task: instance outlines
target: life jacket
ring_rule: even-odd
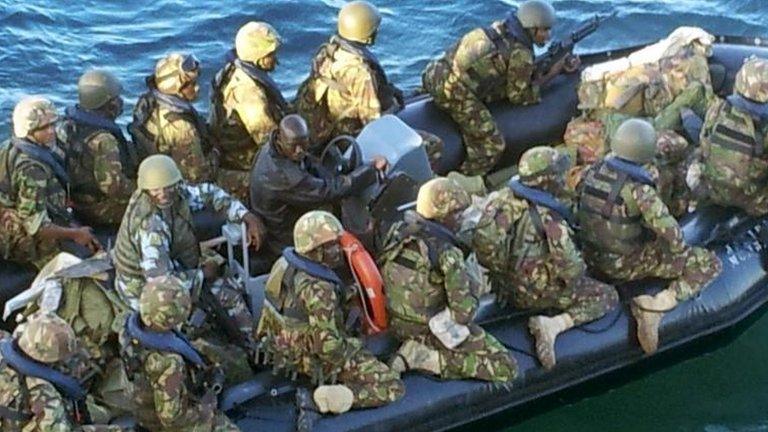
[[[121,167],[124,175],[128,178],[135,179],[137,174],[138,158],[134,148],[126,139],[122,131],[115,122],[107,118],[81,109],[77,106],[67,108],[63,125],[66,137],[65,143],[67,167],[72,179],[71,191],[75,195],[88,195],[98,198],[109,198],[97,186],[97,181],[94,176],[94,155],[87,146],[88,141],[96,134],[106,132],[112,135],[117,142]]]
[[[386,276],[388,312],[396,328],[415,324],[411,331],[428,332],[427,324],[432,317],[447,307],[448,303],[447,294],[444,288],[439,260],[440,254],[447,249],[458,247],[467,255],[460,242],[450,230],[440,224],[425,219],[414,212],[408,211],[404,221],[396,224],[391,229],[379,258],[379,264]],[[404,290],[408,290],[418,286],[418,301],[414,301]]]
[[[44,380],[51,383],[66,398],[73,401],[83,400],[86,396],[87,392],[81,385],[77,379],[52,368],[49,366],[33,359],[24,353],[13,340],[7,338],[0,341],[0,355],[2,353],[3,361],[21,376],[37,378]]]
[[[117,272],[126,276],[137,278],[144,278],[140,263],[142,259],[140,248],[133,240],[145,220],[160,210],[153,204],[148,194],[141,190],[137,190],[131,197],[118,233],[113,254],[115,267]],[[172,231],[169,240],[171,259],[179,262],[184,269],[193,269],[199,267],[200,255],[199,244],[194,233],[192,217],[187,200],[181,190],[168,212],[172,216],[172,220],[166,221]]]
[[[215,144],[227,151],[243,148],[253,148],[254,144],[250,134],[245,127],[238,113],[233,110],[228,116],[224,104],[224,90],[229,83],[233,73],[238,69],[242,71],[256,83],[266,96],[268,102],[265,108],[276,124],[289,110],[289,106],[277,85],[267,72],[248,62],[241,61],[236,55],[233,49],[228,52],[226,66],[215,75],[212,81],[211,106],[211,133]],[[222,156],[226,159],[226,151]],[[254,143],[258,145],[263,143]]]
[[[14,172],[26,164],[36,164],[46,171],[52,173],[64,193],[69,190],[70,179],[66,169],[66,162],[55,153],[44,147],[32,143],[24,139],[14,137],[0,148],[0,204],[10,207],[15,206],[18,191],[12,181]],[[54,206],[48,199],[47,211],[56,224],[68,225],[75,220],[65,207]]]
[[[642,166],[616,157],[609,157],[590,168],[580,186],[580,206],[578,214],[581,236],[584,241],[598,250],[623,255],[629,254],[641,248],[653,235],[643,224],[642,215],[634,201],[628,204],[622,192],[626,184],[639,183],[655,187],[653,178]]]
[[[751,102],[734,93],[723,101],[712,118],[714,122],[705,125],[701,143],[704,166],[704,175],[715,183],[722,182],[730,185],[741,186],[763,181],[768,177],[768,154],[765,150],[765,137],[762,132],[768,119],[768,105]]]
[[[138,312],[134,312],[127,317],[124,328],[126,336],[143,348],[145,349],[180,355],[186,362],[195,366],[201,367],[205,367],[205,362],[200,354],[181,332],[174,330],[162,332],[156,331],[146,328],[140,320]]]
[[[344,252],[352,274],[355,279],[364,320],[363,327],[366,334],[375,334],[386,330],[388,323],[386,307],[386,299],[382,277],[376,264],[371,256],[360,241],[351,232],[344,232],[340,237],[339,242]]]
[[[137,146],[139,155],[139,160],[143,160],[146,156],[158,153],[157,146],[158,137],[147,128],[147,124],[151,121],[156,110],[161,106],[167,110],[165,114],[166,120],[171,121],[182,119],[193,125],[203,144],[203,151],[207,154],[210,149],[208,129],[204,119],[199,114],[192,103],[176,96],[164,94],[157,89],[153,75],[146,78],[148,91],[140,96],[133,111],[133,120],[128,126],[128,130]]]

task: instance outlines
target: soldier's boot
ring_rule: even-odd
[[[314,401],[320,413],[327,413],[340,414],[350,410],[354,400],[354,395],[351,389],[344,385],[338,384],[336,385],[322,385],[316,388],[313,394]]]
[[[655,352],[658,347],[658,337],[659,325],[665,313],[671,311],[677,304],[677,300],[674,291],[666,289],[653,296],[647,295],[643,295],[633,298],[632,302],[631,311],[637,322],[638,339],[641,346],[645,353],[650,354]]]
[[[543,316],[534,316],[530,318],[528,323],[529,329],[536,341],[536,350],[539,360],[545,369],[550,370],[556,365],[555,343],[557,335],[573,327],[574,323],[572,317],[567,312],[553,317]]]
[[[399,373],[402,373],[408,370],[413,370],[430,373],[434,375],[440,375],[442,370],[439,352],[415,340],[409,340],[403,343],[393,357],[389,365],[391,369]]]
[[[299,432],[310,432],[313,428],[314,424],[318,421],[321,416],[319,409],[315,403],[312,395],[308,389],[304,387],[299,387],[296,392],[296,400],[295,401],[298,412],[296,423],[296,430]]]

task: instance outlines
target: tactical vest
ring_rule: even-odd
[[[73,195],[91,195],[95,200],[112,198],[103,193],[97,186],[98,183],[94,175],[95,168],[94,155],[88,145],[89,141],[100,133],[107,133],[113,136],[118,144],[119,156],[123,174],[128,178],[135,179],[136,177],[138,163],[135,151],[127,141],[116,123],[104,117],[85,111],[76,106],[67,108],[66,115],[63,125],[66,137],[65,143],[68,171],[71,175],[71,190]]]
[[[169,122],[180,119],[188,122],[193,125],[203,145],[203,151],[207,154],[210,150],[210,143],[208,129],[203,118],[198,113],[191,103],[178,97],[161,93],[156,86],[152,75],[145,80],[149,90],[140,96],[133,111],[133,120],[127,127],[137,148],[138,160],[142,160],[147,156],[158,153],[157,146],[158,136],[147,128],[147,124],[153,120],[161,104],[167,111],[164,116]],[[157,131],[161,130],[159,125],[155,125]]]
[[[379,260],[380,266],[388,277],[387,295],[388,309],[394,327],[414,327],[408,331],[421,332],[428,332],[427,324],[431,318],[449,306],[442,273],[440,269],[439,258],[444,251],[459,246],[459,242],[446,227],[418,217],[419,219],[397,223],[392,229]]]
[[[607,158],[590,168],[580,186],[580,205],[578,217],[582,239],[598,250],[622,255],[626,255],[638,250],[652,238],[652,234],[643,224],[642,215],[637,205],[630,195],[630,189],[624,187],[633,183],[640,183],[653,186],[653,179],[641,166],[614,158],[619,164],[611,163],[612,158]],[[636,168],[633,173],[632,167]]]
[[[127,208],[117,236],[113,255],[116,272],[134,278],[143,278],[143,272],[140,266],[142,258],[139,244],[135,242],[138,231],[142,229],[142,223],[156,213],[163,211],[153,204],[148,194],[141,190],[137,190],[132,196]],[[180,263],[184,270],[194,269],[199,266],[200,256],[199,244],[194,234],[192,215],[186,199],[177,193],[177,197],[168,212],[172,215],[172,219],[166,221],[171,230],[171,236],[168,240],[170,247],[170,258]]]
[[[753,115],[746,109],[749,105],[734,106],[734,102],[738,104],[738,99],[730,98],[720,105],[713,117],[714,121],[711,125],[705,125],[701,143],[705,175],[716,183],[720,180],[730,185],[738,185],[751,184],[764,181],[768,175],[768,153],[765,148],[765,137],[762,130],[765,126],[758,115]]]

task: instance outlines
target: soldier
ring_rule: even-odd
[[[235,41],[235,50],[230,55],[230,60],[215,77],[211,97],[210,127],[212,136],[220,151],[220,165],[217,175],[217,183],[246,204],[249,198],[249,173],[259,149],[266,144],[281,119],[290,110],[277,85],[268,74],[278,65],[277,52],[281,44],[281,38],[272,26],[263,22],[249,22],[238,31]]]
[[[178,329],[191,312],[192,300],[183,282],[172,276],[161,276],[150,281],[142,291],[139,303],[139,312],[131,314],[126,320],[121,335],[121,352],[128,366],[128,373],[134,388],[134,414],[139,425],[151,431],[198,431],[223,432],[240,430],[217,407],[217,395],[221,390],[223,380],[221,372],[193,346]]]
[[[154,74],[146,79],[148,91],[139,98],[133,112],[133,122],[127,127],[140,149],[140,160],[149,155],[159,153],[169,155],[176,161],[185,177],[190,183],[200,183],[213,181],[215,168],[217,164],[217,151],[211,148],[205,121],[198,113],[191,103],[197,99],[199,87],[197,83],[200,68],[199,63],[193,55],[176,53],[172,53],[157,62]]]
[[[79,251],[85,254],[92,253],[100,248],[99,242],[89,228],[77,224],[67,206],[69,179],[61,152],[56,144],[55,123],[58,118],[54,105],[42,96],[29,96],[22,99],[16,106],[13,113],[13,138],[0,147],[0,233],[0,243],[3,258],[22,263],[31,263],[39,268],[56,255],[63,245],[61,241],[70,241],[87,250]]]
[[[658,347],[658,327],[664,313],[673,309],[678,303],[691,298],[720,273],[721,263],[715,254],[705,249],[687,245],[682,235],[681,228],[659,196],[653,177],[643,165],[650,164],[656,152],[656,132],[647,121],[631,119],[623,123],[612,138],[611,147],[613,153],[590,169],[581,185],[579,219],[586,261],[590,266],[615,280],[624,282],[654,277],[672,281],[666,288],[654,296],[641,295],[632,299],[632,312],[638,323],[638,338],[645,353],[653,353]]]
[[[257,249],[261,246],[263,230],[260,220],[246,209],[241,203],[213,184],[205,183],[194,186],[184,183],[181,173],[172,159],[164,155],[153,155],[144,160],[138,170],[138,188],[132,195],[117,237],[113,255],[116,271],[115,286],[120,298],[134,310],[138,310],[140,293],[147,281],[163,275],[171,275],[180,279],[197,304],[204,304],[211,319],[225,320],[228,325],[224,329],[230,339],[234,338],[245,343],[251,340],[253,325],[251,314],[246,305],[240,287],[231,278],[219,278],[219,262],[213,259],[202,259],[199,245],[192,227],[192,212],[209,206],[218,211],[226,211],[229,221],[246,223],[249,244]],[[221,317],[221,309],[225,310],[228,317]]]
[[[556,21],[555,11],[550,4],[542,0],[530,0],[523,3],[516,12],[512,11],[505,20],[493,22],[489,28],[477,28],[462,37],[457,44],[446,52],[443,57],[430,63],[422,75],[423,87],[433,97],[435,104],[450,115],[461,130],[467,156],[461,168],[462,173],[473,175],[485,175],[496,165],[505,148],[504,138],[486,104],[504,99],[514,105],[525,105],[539,103],[539,87],[548,82],[562,71],[573,72],[581,65],[577,56],[566,57],[541,76],[535,75],[533,45],[544,46],[550,38],[550,32]]]
[[[399,371],[416,370],[430,373],[446,379],[464,379],[471,378],[501,382],[512,381],[517,375],[516,361],[494,337],[472,322],[478,303],[473,294],[465,262],[465,254],[455,236],[461,214],[470,204],[469,195],[455,182],[446,178],[435,178],[424,184],[419,190],[415,214],[411,211],[406,217],[406,221],[395,224],[388,233],[379,259],[387,291],[387,303],[391,330],[402,344],[393,358],[392,368]]]
[[[537,315],[529,318],[529,327],[535,338],[538,357],[545,368],[550,370],[556,364],[555,341],[557,335],[571,328],[600,318],[618,305],[618,295],[615,289],[586,275],[586,265],[576,244],[572,225],[575,221],[568,204],[560,200],[564,193],[565,173],[569,159],[551,147],[535,147],[523,153],[519,165],[519,176],[487,203],[472,240],[480,262],[492,272],[493,287],[499,299],[519,309],[538,310],[559,310],[560,314],[553,316]]]
[[[115,120],[123,112],[122,85],[113,74],[100,70],[93,70],[85,73],[80,77],[78,84],[79,104],[67,109],[65,120],[58,129],[60,142],[64,143],[68,161],[67,167],[71,182],[70,189],[76,215],[83,220],[96,225],[119,225],[131,194],[135,187],[135,177],[138,164],[138,156],[132,144],[128,142]]]
[[[341,308],[349,292],[333,269],[343,263],[344,257],[338,240],[343,231],[341,224],[332,214],[322,211],[312,211],[303,215],[296,223],[294,230],[295,248],[288,248],[273,268],[267,285],[265,301],[257,333],[267,358],[276,370],[307,375],[318,385],[311,398],[304,390],[297,393],[297,404],[301,409],[299,421],[300,431],[311,419],[311,411],[341,413],[353,408],[377,407],[395,401],[403,395],[405,388],[397,373],[376,359],[363,345],[362,341],[349,335],[345,329],[345,320]]]
[[[377,8],[368,2],[359,0],[346,3],[341,9],[338,16],[338,33],[320,48],[313,60],[310,76],[301,84],[297,94],[297,109],[310,126],[313,145],[321,146],[337,135],[357,135],[366,124],[386,114],[397,113],[404,105],[403,92],[389,81],[377,58],[368,50],[375,42],[381,20],[381,16]],[[424,131],[417,131],[422,138],[432,161],[439,159],[442,143],[439,137]]]
[[[251,209],[262,218],[266,226],[267,234],[264,250],[261,254],[269,267],[278,258],[284,248],[293,245],[291,230],[300,216],[307,211],[337,202],[344,197],[360,192],[377,181],[377,172],[386,169],[386,160],[379,157],[372,163],[360,167],[348,175],[320,176],[313,168],[313,160],[307,153],[311,143],[307,124],[300,115],[292,114],[282,119],[278,132],[273,133],[265,148],[258,155],[251,174]]]
[[[689,170],[689,185],[704,199],[716,204],[741,208],[750,215],[759,216],[768,213],[768,189],[765,185],[768,174],[768,153],[766,149],[765,137],[768,132],[768,59],[753,57],[746,61],[736,75],[733,94],[722,100],[716,100],[708,109],[701,133],[701,146],[697,153],[697,161]]]
[[[119,426],[93,425],[84,425],[91,422],[86,404],[86,390],[81,386],[82,370],[79,359],[75,334],[69,325],[53,313],[39,313],[30,318],[16,338],[7,338],[0,340],[0,361],[4,365],[0,370],[0,425],[3,431],[71,432],[80,431],[121,431]]]

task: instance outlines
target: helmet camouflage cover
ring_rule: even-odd
[[[55,107],[52,102],[43,96],[34,95],[22,98],[17,104],[14,109],[12,117],[14,135],[19,138],[23,138],[29,135],[33,131],[54,123],[58,120],[58,115]]]
[[[518,170],[521,180],[526,180],[548,175],[562,175],[568,168],[570,163],[568,156],[551,147],[545,146],[537,146],[528,150],[521,156],[518,167]]]
[[[30,318],[19,336],[18,344],[22,351],[32,358],[43,363],[53,363],[65,360],[75,352],[77,344],[77,340],[73,330],[67,322],[52,312],[39,312]]]
[[[240,28],[236,36],[235,45],[237,55],[242,61],[251,62],[255,62],[277,50],[281,44],[281,37],[277,32],[270,24],[263,22],[257,22],[251,21]]]
[[[319,210],[306,213],[299,218],[294,227],[294,240],[295,250],[300,253],[307,253],[326,243],[337,240],[344,230],[340,221],[332,214],[328,212]]]
[[[468,207],[471,203],[470,196],[461,186],[451,179],[444,177],[439,177],[433,179],[422,185],[418,192],[416,208],[416,212],[425,218],[430,219],[442,219],[457,211],[462,211]]]
[[[172,53],[161,59],[157,62],[154,75],[155,83],[160,91],[167,94],[177,95],[186,84],[197,79],[199,72],[199,64],[193,55],[177,53]]]
[[[191,297],[179,279],[173,276],[161,276],[150,280],[145,285],[139,300],[139,309],[142,322],[149,327],[156,330],[165,331],[172,329],[185,321],[191,310]]]
[[[737,93],[746,98],[758,103],[768,103],[768,60],[752,56],[744,62],[744,64],[738,72],[735,79],[734,89]]]

